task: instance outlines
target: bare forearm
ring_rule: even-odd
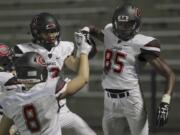
[[[158,57],[157,59],[152,62],[151,63],[160,74],[166,78],[166,87],[164,93],[167,94],[171,95],[175,86],[176,78],[176,77],[173,71],[169,66],[162,58]]]
[[[65,93],[64,92],[63,97],[72,95],[80,90],[89,80],[89,67],[88,56],[85,54],[81,54],[80,59],[80,64],[78,74],[73,80],[68,83],[67,89]]]
[[[84,54],[81,54],[80,59],[80,64],[79,71],[78,75],[83,77],[86,82],[89,81],[89,68],[88,55]]]
[[[167,94],[172,95],[174,87],[175,87],[176,77],[173,71],[169,72],[166,76],[167,80],[167,85],[165,90],[165,94]]]
[[[74,56],[70,56],[65,60],[65,64],[68,68],[69,69],[72,71],[77,72],[78,72],[79,62],[79,58]]]

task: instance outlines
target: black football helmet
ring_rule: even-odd
[[[33,42],[37,43],[41,45],[47,49],[47,50],[51,50],[51,48],[58,44],[60,41],[60,26],[57,19],[52,14],[48,13],[41,13],[39,14],[34,17],[33,18],[30,24],[30,27],[33,38]],[[53,38],[51,37],[44,39],[46,38],[42,37],[41,33],[53,33],[56,35]]]
[[[126,4],[121,7],[118,7],[114,12],[112,19],[113,33],[120,39],[126,41],[134,37],[134,36],[139,30],[139,29],[141,22],[141,15],[139,9],[134,6],[129,4]]]
[[[13,66],[13,61],[12,60],[13,56],[13,52],[12,51],[7,45],[0,43],[0,65],[2,68],[2,70],[7,71],[12,71],[14,69]]]
[[[35,52],[28,52],[24,54],[19,58],[17,59],[15,63],[15,67],[17,75],[18,80],[23,83],[36,83],[45,81],[47,79],[47,75],[48,73],[46,65],[44,60],[42,56],[39,54]]]

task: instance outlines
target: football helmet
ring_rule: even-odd
[[[141,22],[141,17],[140,10],[134,6],[129,4],[126,4],[121,7],[118,7],[114,12],[112,19],[113,33],[120,39],[126,41],[134,37],[134,36],[139,30],[139,29]]]
[[[13,64],[12,59],[13,55],[12,51],[7,45],[0,43],[0,65],[2,68],[2,70],[7,71],[12,71],[13,67]]]
[[[53,47],[59,43],[60,41],[60,26],[57,19],[52,14],[48,13],[41,13],[35,16],[34,16],[30,24],[31,33],[33,37],[33,42],[41,45],[45,48],[50,51],[52,47]]]
[[[15,65],[16,72],[18,80],[23,83],[36,83],[45,81],[47,78],[48,71],[47,70],[45,62],[42,56],[39,54],[35,52],[28,52],[24,54],[21,57],[16,60]]]

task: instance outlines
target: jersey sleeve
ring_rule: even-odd
[[[113,33],[112,32],[112,24],[110,23],[111,24],[107,24],[102,31],[102,32],[104,35],[104,39],[109,39],[110,37],[114,37]]]
[[[145,36],[145,35],[138,34],[138,36],[137,34],[133,40],[134,43],[138,46],[140,46],[138,47],[144,50],[158,52],[160,52],[160,44],[158,40],[153,37],[149,36]]]
[[[62,41],[63,49],[64,54],[66,57],[72,55],[72,54],[74,50],[74,43],[72,42],[66,41]]]
[[[133,39],[136,45],[139,49],[140,53],[138,58],[139,58],[140,61],[145,61],[145,60],[144,56],[146,55],[150,55],[153,57],[151,58],[158,57],[160,54],[160,44],[158,40],[153,37],[143,35],[139,34],[137,35],[136,35],[134,39]]]
[[[155,39],[151,41],[144,45],[141,49],[145,51],[150,52],[155,55],[159,55],[160,53],[160,44],[158,40]]]
[[[13,47],[13,51],[16,59],[17,58],[18,58],[22,56],[24,52],[23,51],[20,44],[18,44]]]
[[[148,58],[153,59],[160,56],[160,45],[158,41],[156,40],[154,40],[145,45],[141,48],[141,52],[139,56],[139,60],[142,61],[146,61],[145,57],[148,56]]]
[[[13,50],[15,54],[23,54],[23,52],[19,46],[20,45],[17,45],[13,47]]]
[[[104,46],[109,47],[114,44],[116,44],[119,39],[118,40],[118,36],[117,38],[112,31],[112,24],[110,23],[109,25],[108,23],[102,31],[104,35]]]
[[[5,85],[8,81],[9,80],[15,76],[11,73],[5,72],[0,72],[0,92],[3,92],[5,88]]]
[[[15,53],[16,57],[17,56],[19,55],[19,57],[23,54],[27,52],[34,51],[38,48],[38,45],[36,46],[35,47],[33,43],[24,43],[22,44],[17,44],[13,49]]]
[[[57,78],[49,79],[46,81],[44,86],[45,86],[46,93],[49,93],[49,95],[54,95],[56,97],[60,96],[62,93],[66,91],[68,81],[67,80],[60,77],[55,77]]]

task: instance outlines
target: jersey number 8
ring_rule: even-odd
[[[27,106],[26,104],[23,108],[23,111],[24,117],[26,124],[27,128],[33,133],[40,131],[41,128],[40,123],[37,117],[37,115],[36,108],[32,105],[34,104],[28,104]]]

